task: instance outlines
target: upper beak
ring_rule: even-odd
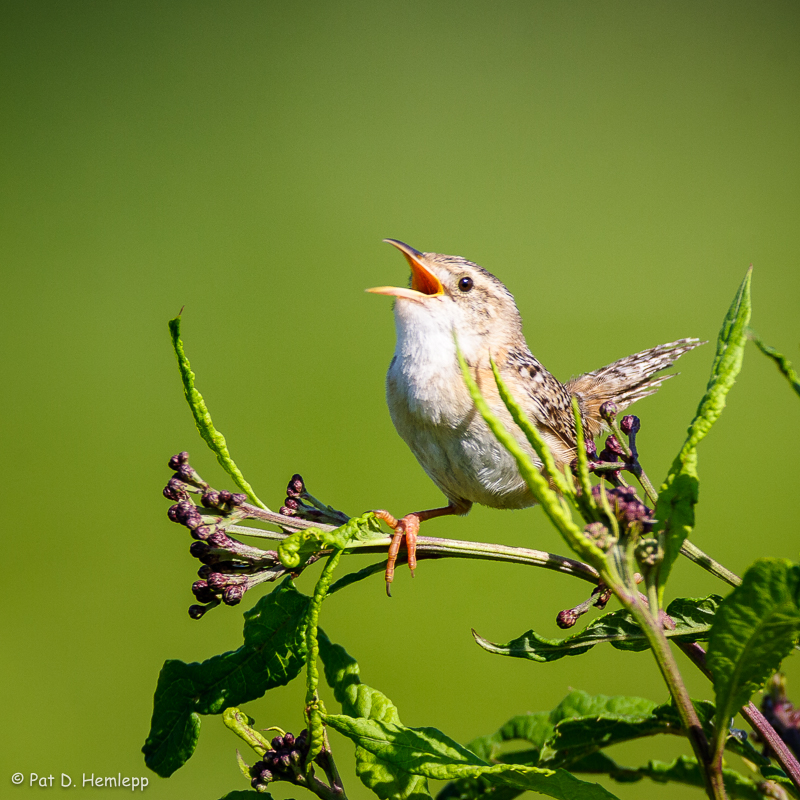
[[[418,300],[427,297],[443,295],[444,289],[439,279],[425,267],[422,261],[423,254],[412,247],[398,240],[392,239],[384,239],[383,241],[393,245],[403,253],[410,266],[412,275],[411,288],[404,288],[385,286],[366,289],[367,292],[394,296],[407,299]]]

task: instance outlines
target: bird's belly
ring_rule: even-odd
[[[428,418],[410,412],[408,404],[402,402],[389,404],[395,426],[429,476],[454,504],[462,506],[477,503],[491,507],[509,509],[526,507],[534,504],[535,500],[520,474],[514,459],[499,443],[475,410],[459,421],[451,420],[450,424],[433,422]],[[525,441],[525,446],[534,461],[539,462]]]

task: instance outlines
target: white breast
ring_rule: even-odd
[[[519,508],[532,505],[534,501],[511,456],[498,443],[475,409],[460,372],[453,335],[453,319],[445,312],[447,301],[442,297],[442,305],[431,314],[424,304],[399,299],[395,307],[397,342],[395,354],[387,376],[387,400],[394,425],[427,473],[451,501],[467,510],[473,502],[500,508]],[[472,350],[480,345],[466,337],[460,337],[459,344],[468,359]],[[504,407],[496,410],[511,422]]]

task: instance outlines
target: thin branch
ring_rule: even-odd
[[[593,584],[598,583],[598,573],[593,567],[577,560],[539,550],[506,546],[498,544],[429,537],[417,537],[417,551],[419,558],[445,558],[449,557],[487,560],[536,566],[574,576]],[[347,548],[349,552],[365,554],[385,553],[391,541],[390,535],[361,543],[355,542]],[[231,525],[226,529],[230,534],[251,536],[278,541],[285,539],[287,534],[283,532],[263,530],[237,525]],[[302,520],[297,521],[304,523],[303,527],[315,527],[333,531],[333,526],[313,525]],[[284,525],[283,520],[294,520],[294,518],[271,514],[282,519],[279,524]]]

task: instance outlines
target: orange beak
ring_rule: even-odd
[[[444,289],[439,279],[425,267],[421,260],[423,254],[412,247],[398,240],[392,239],[384,239],[383,241],[393,245],[402,252],[409,264],[412,273],[411,288],[403,288],[386,286],[370,288],[365,291],[372,293],[387,295],[419,301],[421,298],[443,295]]]

